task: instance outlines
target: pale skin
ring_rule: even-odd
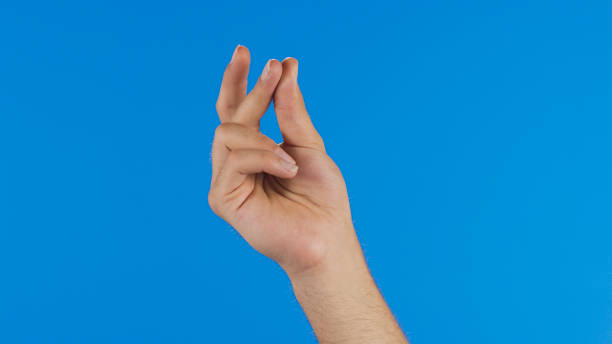
[[[214,212],[235,228],[253,248],[277,262],[289,276],[296,296],[308,318],[320,343],[408,343],[375,284],[366,265],[353,225],[346,187],[339,169],[326,153],[323,141],[311,122],[297,81],[298,63],[293,57],[281,61],[269,60],[253,89],[247,95],[247,79],[250,63],[250,53],[246,47],[238,45],[225,71],[216,107],[221,123],[216,131],[212,149],[213,174],[209,196],[209,203]],[[259,131],[259,121],[272,102],[284,142],[279,145]]]

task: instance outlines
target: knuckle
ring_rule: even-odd
[[[227,133],[227,131],[228,129],[226,124],[225,123],[221,123],[215,130],[215,137],[219,139],[220,139],[224,138]]]
[[[208,202],[211,209],[214,213],[218,214],[219,212],[219,204],[218,199],[215,195],[214,191],[211,189],[208,194]]]
[[[217,100],[216,105],[215,103],[215,108],[218,113],[224,112],[225,108],[221,100]]]
[[[215,135],[221,137],[221,138],[225,138],[231,135],[235,135],[239,134],[241,129],[243,129],[241,124],[230,122],[224,122],[226,123],[221,123],[216,129],[215,131]]]
[[[237,128],[237,124],[233,123],[229,123],[227,122],[219,125],[215,130],[215,138],[222,141],[226,140]]]
[[[323,139],[320,137],[314,139],[314,144],[317,146],[323,147],[323,149],[325,145]]]
[[[235,111],[235,107],[228,104],[224,101],[220,99],[215,103],[215,108],[218,114],[222,116],[227,115],[234,112]]]

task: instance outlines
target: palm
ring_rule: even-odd
[[[322,238],[329,229],[343,225],[342,221],[351,221],[344,218],[348,208],[348,202],[342,177],[337,167],[325,153],[309,148],[291,147],[284,145],[285,150],[293,156],[300,167],[299,173],[292,179],[283,179],[264,173],[245,176],[244,182],[240,186],[243,203],[236,211],[233,226],[241,229],[242,236],[257,250],[281,263],[288,258],[296,264],[303,266],[311,265],[318,259],[324,248],[319,246]]]

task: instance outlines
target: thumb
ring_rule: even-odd
[[[297,80],[298,68],[298,61],[294,58],[286,58],[282,63],[282,74],[273,97],[274,107],[280,129],[285,143],[293,146],[314,148],[318,150],[325,151],[322,139],[314,127],[306,110],[302,94],[299,88]]]

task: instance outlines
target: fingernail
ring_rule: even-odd
[[[294,163],[289,162],[284,160],[282,160],[281,163],[282,167],[288,171],[292,173],[293,173],[297,172],[298,168],[298,166]]]
[[[238,44],[235,49],[232,56],[230,63],[233,62],[241,45],[239,44]]]
[[[282,62],[284,62],[290,59],[294,59],[296,62],[297,64],[298,62],[298,60],[296,58],[292,57],[288,57],[284,58]],[[295,70],[295,76],[297,80],[298,69],[297,67]]]
[[[281,148],[279,147],[273,152],[276,154],[280,157],[285,161],[290,163],[294,165],[296,164],[295,160],[286,152]]]
[[[268,60],[268,62],[266,64],[262,73],[262,80],[264,80],[268,78],[270,74],[270,65],[272,60]]]

